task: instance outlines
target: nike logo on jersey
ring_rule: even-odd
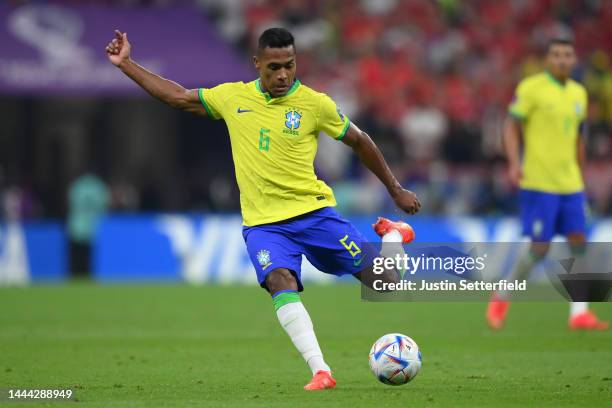
[[[358,260],[355,260],[354,262],[354,266],[360,266],[361,262],[362,264],[363,258],[362,258]]]
[[[252,112],[252,110],[244,109],[240,109],[242,108],[238,107],[237,112],[238,114],[248,112]]]

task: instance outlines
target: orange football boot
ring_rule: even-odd
[[[316,372],[311,381],[306,385],[304,387],[305,390],[318,390],[331,389],[335,388],[336,384],[336,380],[332,376],[330,371],[325,371],[321,370]]]
[[[489,327],[493,329],[498,330],[502,328],[504,324],[507,312],[511,303],[507,300],[503,300],[498,296],[494,294],[488,304],[486,316]]]
[[[589,310],[570,317],[569,322],[570,329],[575,330],[606,330],[609,326],[608,322],[599,320],[594,313]]]
[[[378,217],[377,222],[374,224],[372,226],[375,232],[381,237],[390,232],[396,230],[401,234],[402,238],[402,243],[405,244],[409,243],[413,241],[415,237],[415,233],[412,227],[408,224],[402,221],[393,222],[386,218],[382,217]]]

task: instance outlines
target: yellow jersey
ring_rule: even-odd
[[[552,193],[563,194],[575,193],[585,189],[577,158],[577,140],[581,122],[585,119],[587,110],[587,93],[582,85],[570,79],[564,84],[557,81],[548,71],[525,78],[516,89],[515,97],[509,108],[509,112],[523,123],[524,148],[522,165],[523,177],[520,183],[520,188]]]
[[[314,174],[314,164],[320,130],[340,141],[349,128],[349,119],[340,112],[332,99],[303,85],[296,79],[285,96],[274,98],[262,90],[259,79],[251,82],[225,83],[209,89],[201,88],[198,91],[201,102],[211,118],[224,120],[229,132],[237,181],[240,191],[240,202],[244,225],[251,226],[282,221],[320,208],[337,205],[332,190]]]

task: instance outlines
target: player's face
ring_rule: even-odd
[[[294,81],[296,69],[295,52],[293,45],[281,48],[273,48],[267,47],[259,52],[253,59],[255,67],[259,72],[262,87],[269,92],[272,97],[279,97],[285,95],[289,90]]]
[[[572,45],[562,44],[552,44],[549,49],[546,57],[547,67],[553,76],[560,79],[567,79],[571,74],[573,68],[576,62],[576,58],[574,48]]]

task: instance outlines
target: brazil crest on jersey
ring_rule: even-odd
[[[273,98],[261,89],[260,81],[225,83],[209,89],[199,88],[199,97],[209,116],[214,119],[224,119],[229,132],[237,181],[240,191],[241,210],[245,226],[251,226],[281,221],[321,208],[336,205],[332,190],[322,181],[317,179],[313,164],[317,148],[317,140],[320,130],[340,141],[349,128],[349,119],[338,110],[332,99],[303,85],[297,79],[285,96]]]
[[[523,177],[519,186],[524,189],[561,194],[569,194],[579,192],[584,188],[577,157],[577,141],[580,123],[585,119],[587,108],[587,93],[582,85],[570,79],[563,85],[547,72],[525,78],[517,87],[515,98],[509,108],[510,114],[522,120],[524,139],[523,166]]]

